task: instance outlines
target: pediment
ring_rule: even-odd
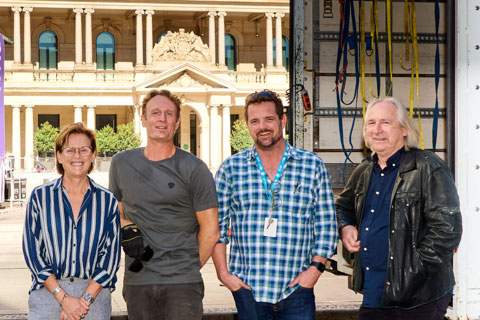
[[[208,71],[187,62],[156,75],[151,78],[144,81],[136,86],[136,91],[148,91],[152,89],[180,89],[188,91],[214,91],[218,90],[225,91],[235,91],[236,89],[234,84]]]

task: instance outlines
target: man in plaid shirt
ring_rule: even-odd
[[[266,90],[249,95],[246,100],[245,116],[250,134],[254,141],[254,146],[227,159],[216,173],[216,182],[219,206],[220,239],[214,250],[213,257],[219,280],[232,292],[237,307],[239,319],[315,319],[315,303],[313,287],[324,270],[327,259],[334,254],[338,237],[332,189],[323,161],[314,153],[290,146],[282,136],[286,121],[282,103],[276,93]],[[226,245],[231,241],[229,268],[226,259]],[[231,237],[227,234],[230,227]]]

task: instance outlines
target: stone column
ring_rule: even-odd
[[[218,120],[218,107],[211,104],[210,109],[210,167],[215,169],[219,167],[219,144],[218,137],[219,139]]]
[[[282,41],[283,43],[282,34],[282,24],[281,20],[284,15],[286,14],[282,13],[277,13],[275,14],[276,18],[276,67],[283,67],[283,54]]]
[[[25,162],[24,160],[25,169],[30,173],[34,167],[34,136],[33,115],[33,111],[34,105],[25,105]]]
[[[20,110],[21,106],[19,105],[12,105],[12,152],[15,158],[15,168],[20,168],[21,166],[21,159],[20,161],[21,153],[21,135],[20,130],[21,126],[20,119]]]
[[[14,63],[17,64],[21,64],[21,40],[20,19],[20,13],[22,9],[21,7],[12,7],[11,9],[14,13]]]
[[[142,128],[141,121],[141,106],[137,105],[135,105],[134,108],[134,119],[135,133],[139,134],[140,136],[141,130],[141,126]]]
[[[92,53],[92,19],[91,14],[95,12],[93,8],[87,8],[83,11],[86,13],[85,20],[85,61],[87,65],[91,65],[93,64]]]
[[[83,105],[75,105],[74,108],[74,121],[75,123],[82,122],[82,113]]]
[[[152,15],[154,14],[154,10],[145,10],[146,18],[146,64],[148,65],[152,64],[152,59],[153,39]]]
[[[143,40],[142,15],[144,14],[144,10],[135,10],[136,18],[136,67],[143,66]]]
[[[272,67],[273,65],[273,41],[272,37],[273,31],[272,22],[272,18],[275,14],[267,12],[269,13],[265,13],[266,19],[266,42],[267,55],[266,57],[267,59],[266,64],[267,62],[267,67]]]
[[[25,7],[23,8],[24,14],[24,64],[31,64],[31,29],[30,14],[33,10],[33,8],[31,7]]]
[[[75,63],[78,64],[82,64],[83,59],[82,54],[82,19],[81,14],[83,13],[83,9],[81,8],[74,8],[73,11],[76,14],[75,19]]]
[[[210,11],[209,13],[208,11],[209,21],[209,46],[211,54],[211,61],[214,65],[216,62],[216,58],[215,39],[215,20],[216,12],[212,11]]]
[[[230,106],[223,106],[222,113],[222,126],[223,130],[222,135],[222,153],[223,157],[222,161],[229,157],[231,155],[230,134],[231,125],[230,120]]]
[[[221,66],[225,66],[225,28],[224,17],[226,16],[226,12],[218,12],[219,19],[218,20],[218,65]]]
[[[210,162],[209,140],[209,129],[208,125],[205,125],[201,124],[199,132],[200,134],[200,158],[207,164],[211,163]]]
[[[90,130],[95,130],[95,105],[88,105],[87,108],[87,128],[92,129]]]

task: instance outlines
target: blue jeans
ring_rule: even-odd
[[[285,299],[275,304],[270,303],[256,302],[254,299],[253,294],[250,290],[243,288],[236,291],[232,292],[236,305],[238,313],[238,320],[268,320],[272,319],[279,320],[313,320],[315,317],[315,299],[313,291],[313,288],[306,288],[300,287]]]

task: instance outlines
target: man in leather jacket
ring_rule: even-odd
[[[363,133],[366,145],[374,152],[372,159],[358,165],[336,202],[336,209],[340,233],[344,247],[354,255],[353,289],[364,294],[363,300],[358,319],[423,319],[444,319],[455,281],[452,266],[453,253],[460,241],[462,230],[458,196],[452,175],[445,162],[431,152],[417,149],[418,132],[413,126],[403,105],[396,99],[392,97],[372,102],[367,108]]]

